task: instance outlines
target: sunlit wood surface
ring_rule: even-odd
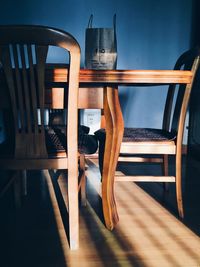
[[[114,266],[159,267],[163,266],[180,267],[200,266],[200,239],[197,234],[200,234],[199,223],[199,209],[187,201],[186,216],[184,223],[177,219],[172,213],[176,203],[172,203],[168,210],[164,205],[159,203],[159,188],[157,184],[157,200],[148,193],[134,183],[130,182],[124,183],[115,183],[116,198],[120,220],[114,231],[111,232],[106,229],[102,221],[101,210],[101,201],[97,194],[101,194],[101,189],[99,183],[100,176],[94,159],[94,164],[90,162],[90,168],[87,172],[88,180],[88,200],[87,207],[82,207],[80,211],[80,249],[77,251],[69,251],[64,228],[54,193],[52,182],[46,172],[42,174],[37,172],[30,173],[28,179],[28,194],[23,203],[22,207],[16,210],[13,207],[12,195],[9,191],[0,202],[1,215],[0,226],[0,266],[5,267],[9,266],[30,267],[63,267],[68,266],[77,267]],[[66,183],[63,177],[59,182],[64,193],[66,189]],[[190,185],[193,189],[193,198],[195,194],[195,189],[199,183],[197,179],[195,183]],[[187,186],[186,194],[191,195],[191,188]],[[59,204],[62,206],[62,202],[60,198]],[[65,216],[65,210],[63,210],[63,216]],[[194,173],[198,173],[196,168]],[[196,214],[195,207],[198,214]]]
[[[106,83],[106,85],[113,84],[117,84],[117,85],[121,84],[140,83],[167,83],[165,84],[174,83],[188,83],[191,81],[192,75],[191,71],[175,70],[117,70],[96,70],[80,69],[80,84],[91,83],[96,84],[100,83],[101,84]],[[65,82],[67,77],[68,70],[65,68],[58,67],[60,68],[52,68],[47,69],[46,75],[46,79],[50,81],[57,82]]]

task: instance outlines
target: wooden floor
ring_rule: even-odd
[[[176,218],[176,208],[173,189],[167,195],[163,195],[162,185],[148,184],[137,185],[131,182],[115,184],[116,197],[120,219],[119,223],[114,231],[110,232],[104,226],[101,211],[101,201],[96,191],[100,190],[98,182],[100,178],[97,167],[91,163],[87,173],[88,177],[88,200],[87,207],[82,207],[80,211],[80,250],[70,252],[65,232],[66,225],[62,222],[51,180],[47,173],[31,172],[28,177],[28,195],[25,197],[21,208],[14,209],[11,191],[7,193],[1,201],[0,206],[1,215],[0,220],[0,267],[7,267],[44,267],[48,266],[57,267],[73,266],[77,267],[110,266],[116,267],[121,266],[152,267],[156,266],[161,267],[167,266],[178,267],[195,267],[200,266],[200,211],[198,206],[200,202],[200,174],[198,163],[192,162],[185,175],[184,194],[186,213],[186,217],[183,222]],[[63,217],[67,216],[61,198],[59,204],[61,208]],[[65,191],[65,182],[61,179],[61,188]],[[60,191],[56,191],[58,196]]]

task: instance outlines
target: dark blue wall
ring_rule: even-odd
[[[191,43],[191,37],[192,17],[193,13],[192,6],[193,1],[189,0],[111,0],[52,0],[7,0],[1,3],[0,14],[0,24],[39,24],[57,27],[63,29],[72,33],[79,42],[82,49],[82,67],[84,64],[84,42],[85,32],[90,14],[94,13],[94,26],[99,27],[108,27],[112,26],[112,17],[115,12],[117,16],[118,61],[118,68],[143,69],[167,69],[172,68],[175,61],[179,54],[190,47]],[[131,126],[149,126],[153,123],[154,126],[160,126],[159,120],[161,115],[161,107],[164,101],[165,91],[158,88],[121,88],[120,93],[121,101],[126,125]],[[148,111],[149,109],[154,111],[152,116]]]

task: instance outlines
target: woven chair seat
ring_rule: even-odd
[[[159,129],[147,128],[124,128],[124,131],[123,142],[132,142],[137,141],[135,142],[151,141],[157,141],[174,140],[176,137],[176,135],[164,130]]]
[[[147,128],[124,128],[123,142],[130,142],[139,141],[143,142],[144,141],[160,141],[171,140],[175,140],[176,136],[176,135],[164,130],[159,129]],[[106,132],[105,134],[105,129],[102,128],[95,132],[95,134],[100,142],[104,143],[105,142]]]
[[[45,132],[46,136],[46,146],[48,154],[50,154],[58,152],[65,152],[67,151],[67,147],[66,136],[60,131],[59,130],[55,131],[53,129],[49,129],[49,130]]]
[[[45,137],[47,152],[49,155],[56,154],[60,152],[67,152],[67,142],[66,135],[64,132],[64,127],[57,128],[55,127],[49,127],[45,129]],[[82,130],[79,131],[78,140],[78,149],[80,154],[91,154],[95,153],[98,147],[97,139],[94,135],[90,135],[86,133],[87,131],[86,127],[84,127],[85,132]],[[6,139],[4,142],[0,144],[0,157],[3,156],[10,157],[14,156],[14,142],[10,142]]]
[[[48,153],[62,152],[66,152],[67,150],[66,133],[65,135],[64,129],[63,127],[59,128],[53,127],[54,128],[49,128],[46,132],[46,145]],[[80,128],[79,126],[78,139],[78,150],[80,154],[94,154],[96,151],[98,147],[98,143],[96,137],[93,135],[89,135],[88,132],[88,127],[82,126]]]

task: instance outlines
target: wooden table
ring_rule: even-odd
[[[130,86],[141,85],[170,84],[191,83],[191,71],[158,70],[94,70],[80,69],[79,108],[84,109],[91,108],[104,109],[105,120],[106,122],[106,139],[102,180],[102,199],[103,211],[106,227],[111,230],[113,229],[119,220],[114,195],[114,179],[122,138],[123,136],[124,124],[118,96],[118,86],[123,85]],[[66,66],[57,65],[49,65],[46,72],[46,86],[45,91],[50,103],[45,103],[54,108],[62,107],[63,103],[63,94],[64,90],[62,90],[64,84],[67,80],[67,74],[68,70]],[[0,107],[8,107],[7,96],[8,90],[3,90],[3,87],[1,83],[0,98]]]
[[[192,75],[190,71],[160,70],[94,70],[80,69],[80,76],[79,108],[103,108],[106,122],[106,139],[102,180],[102,199],[103,211],[106,227],[111,230],[113,229],[119,220],[117,210],[114,194],[114,179],[122,138],[123,136],[124,124],[118,96],[118,86],[123,85],[129,86],[142,85],[177,84],[184,83],[182,84],[190,83]],[[66,82],[67,72],[67,68],[52,68],[47,70],[46,79],[49,83],[58,83]],[[60,95],[58,88],[53,88],[53,92],[52,96],[55,98]],[[54,102],[58,104],[59,101]]]

